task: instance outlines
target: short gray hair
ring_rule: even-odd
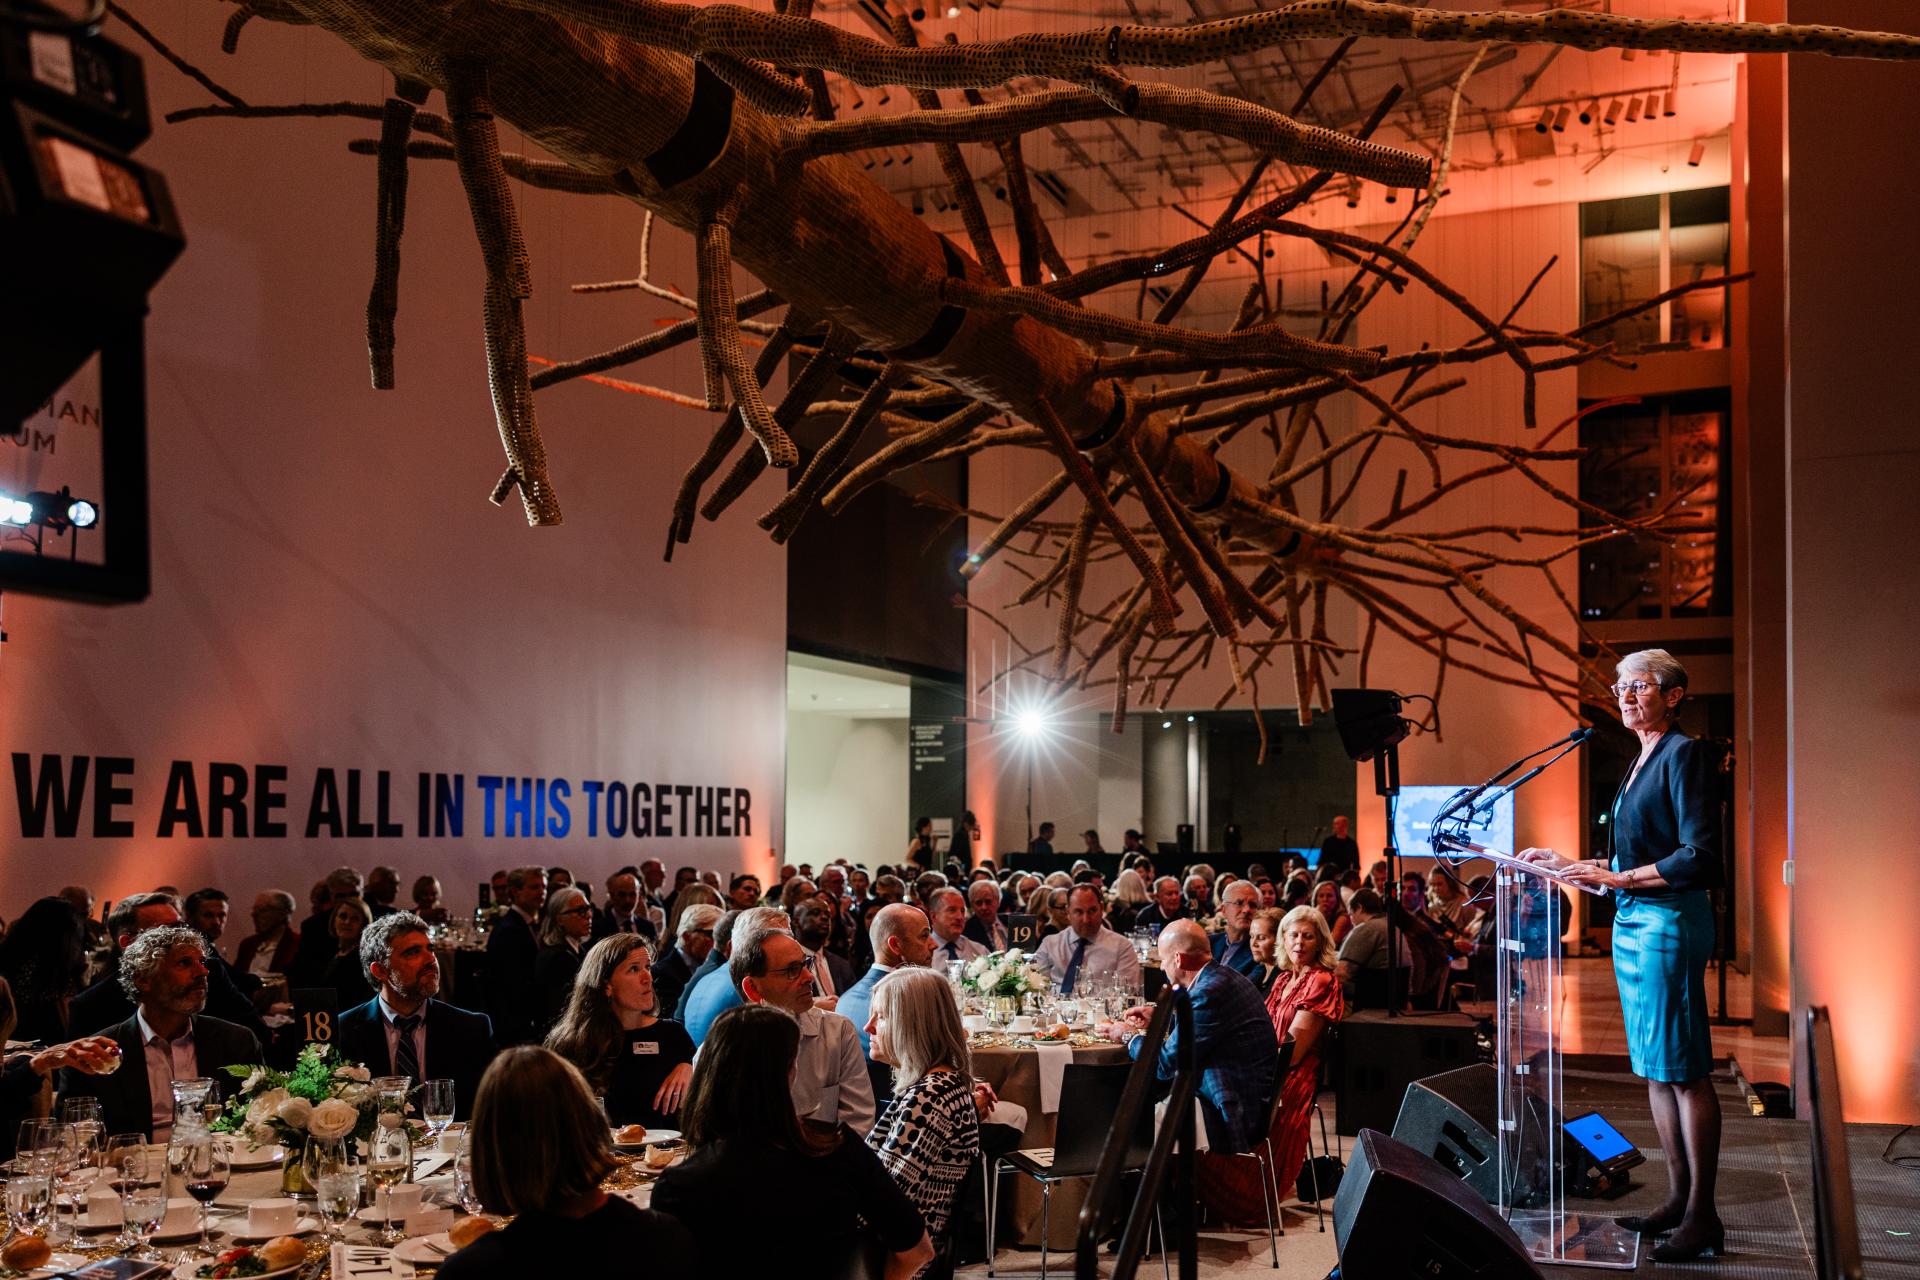
[[[944,886],[927,895],[925,900],[928,910],[934,909],[940,901],[950,895],[961,899],[963,905],[967,903],[967,897],[961,891],[950,886]]]
[[[682,913],[679,922],[679,936],[683,937],[688,934],[704,929],[717,934],[716,927],[725,913],[719,907],[708,904],[695,904]]]
[[[1688,685],[1688,675],[1684,666],[1665,649],[1654,648],[1636,651],[1623,656],[1616,665],[1616,676],[1634,673],[1651,676],[1663,691],[1676,688],[1685,689]]]
[[[895,1060],[893,1079],[896,1093],[914,1084],[936,1067],[951,1067],[964,1081],[972,1076],[968,1042],[947,977],[930,969],[900,968],[883,978],[873,990],[872,1011],[888,1018],[889,1043]]]
[[[997,901],[1000,896],[1001,891],[998,885],[990,879],[981,879],[973,882],[968,888],[966,895],[970,902],[975,899],[985,900],[991,898]]]
[[[290,916],[297,908],[297,901],[290,892],[283,890],[264,890],[261,896],[271,898],[276,905]]]
[[[149,981],[173,950],[181,946],[192,946],[204,962],[208,957],[209,945],[203,935],[193,928],[181,925],[157,926],[134,937],[122,954],[119,973],[119,982],[126,994],[137,1004],[143,994],[142,983]]]
[[[790,921],[786,911],[779,907],[757,907],[744,910],[734,924],[732,932],[732,943],[736,950],[747,940],[772,932],[790,932]]]
[[[372,964],[379,963],[390,966],[393,945],[400,935],[410,932],[429,932],[429,927],[424,920],[413,912],[395,911],[374,920],[364,928],[359,943],[359,957],[362,970],[373,985],[379,987],[379,981],[372,973]]]

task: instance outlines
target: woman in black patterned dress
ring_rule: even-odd
[[[894,1095],[867,1140],[896,1183],[920,1211],[936,1250],[944,1242],[958,1188],[979,1150],[978,1115],[966,1038],[947,979],[929,968],[898,968],[876,986],[867,1027],[873,1059],[893,1067]]]

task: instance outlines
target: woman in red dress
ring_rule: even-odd
[[[1330,1026],[1344,1015],[1344,1000],[1334,972],[1336,953],[1324,915],[1310,904],[1290,910],[1280,922],[1278,958],[1281,968],[1267,996],[1266,1007],[1273,1020],[1277,1044],[1293,1038],[1292,1062],[1270,1136],[1281,1201],[1287,1199],[1305,1161],[1311,1108],[1318,1088],[1320,1057]],[[1260,1167],[1247,1157],[1205,1154],[1196,1169],[1200,1198],[1218,1220],[1263,1228],[1267,1221]]]

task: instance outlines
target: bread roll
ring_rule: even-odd
[[[257,1248],[257,1254],[274,1270],[298,1265],[306,1260],[306,1245],[300,1238],[292,1236],[280,1236]]]
[[[646,1139],[647,1130],[644,1125],[632,1124],[624,1127],[616,1133],[615,1140],[619,1145],[631,1145],[643,1143]]]
[[[450,1242],[458,1249],[466,1247],[483,1236],[497,1230],[496,1224],[487,1217],[475,1215],[461,1218],[448,1233]]]
[[[0,1265],[20,1271],[29,1271],[46,1265],[53,1254],[52,1248],[44,1238],[36,1235],[20,1235],[0,1250]]]

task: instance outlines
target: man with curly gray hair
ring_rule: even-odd
[[[249,1029],[203,1014],[209,990],[208,943],[198,931],[176,923],[147,928],[129,941],[121,955],[118,982],[136,1008],[131,1016],[101,1032],[119,1044],[122,1058],[117,1070],[100,1076],[67,1071],[63,1095],[99,1097],[106,1133],[140,1131],[159,1144],[168,1141],[174,1122],[172,1084],[181,1079],[212,1078],[229,1092],[235,1083],[223,1068],[262,1061],[260,1043]]]

